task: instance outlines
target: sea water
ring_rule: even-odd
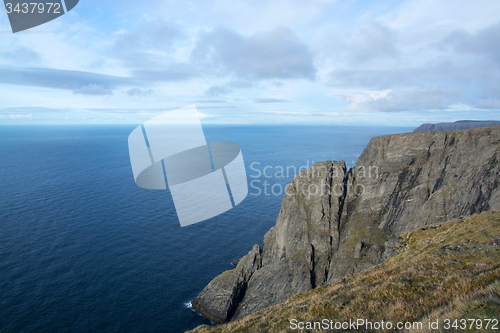
[[[243,256],[257,243],[262,245],[263,236],[275,223],[286,186],[293,178],[294,172],[311,166],[315,161],[344,160],[351,167],[373,136],[412,131],[407,127],[277,126],[204,126],[207,141],[232,141],[241,147],[249,184],[249,196],[236,207],[220,215],[199,223],[181,228],[168,190],[145,190],[135,185],[128,155],[127,137],[137,125],[93,126],[75,126],[0,126],[0,332],[181,332],[210,322],[189,308],[189,302],[218,274],[232,268],[231,262]]]

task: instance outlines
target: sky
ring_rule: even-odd
[[[192,104],[196,105],[203,124],[308,124],[408,126],[467,119],[480,120],[500,120],[500,1],[426,0],[410,1],[256,0],[173,1],[169,0],[114,1],[82,0],[72,11],[46,24],[13,35],[5,9],[0,11],[0,124],[139,124],[162,113]]]

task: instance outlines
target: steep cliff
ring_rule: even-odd
[[[491,332],[500,310],[500,210],[493,210],[466,217],[460,217],[444,223],[420,228],[410,232],[401,234],[399,242],[402,251],[388,260],[361,273],[339,279],[324,287],[319,287],[306,293],[296,295],[279,304],[222,325],[213,326],[205,325],[197,327],[192,333],[211,332],[225,333],[242,332],[377,332],[428,332],[429,323],[439,321],[439,327],[434,326],[432,332]],[[459,320],[483,318],[473,323],[467,321],[468,330],[464,330],[464,323]],[[397,329],[397,323],[410,323],[411,329]],[[387,323],[380,330],[374,329],[373,324],[383,322]],[[349,324],[350,320],[358,324],[354,329],[349,325],[341,327],[342,322]],[[456,319],[461,329],[451,326]],[[450,321],[447,329],[446,320]],[[356,319],[364,319],[361,323]]]
[[[399,243],[397,239],[401,233],[430,224],[438,224],[459,216],[500,208],[500,195],[499,180],[500,126],[462,131],[408,133],[373,138],[358,160],[354,168],[346,171],[345,162],[329,162],[315,163],[310,169],[301,171],[288,186],[276,224],[265,236],[262,250],[256,244],[251,252],[239,262],[237,268],[219,275],[204,289],[192,303],[194,308],[215,322],[222,322],[241,317],[281,302],[294,295],[328,284],[341,277],[363,271],[398,253]]]

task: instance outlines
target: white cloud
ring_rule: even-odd
[[[291,103],[291,101],[287,99],[277,98],[255,98],[257,99],[253,99],[253,102],[258,104],[273,103]]]
[[[390,98],[389,96],[392,92],[391,88],[386,90],[378,91],[366,91],[360,94],[354,94],[350,96],[342,96],[348,104],[349,102],[349,108],[356,111],[361,110],[366,110],[369,106],[371,104],[375,102],[380,99],[389,100]]]
[[[338,35],[328,36],[326,43],[328,44],[327,51],[330,57],[334,58],[336,62],[341,65],[346,64],[350,66],[358,66],[374,60],[395,59],[399,53],[397,42],[398,35],[396,31],[376,21],[372,21],[352,31],[348,31]]]
[[[494,78],[500,76],[500,48],[496,42],[500,37],[500,22],[472,33],[461,30],[454,30],[442,39],[439,43],[433,42],[427,46],[434,51],[427,55],[426,62],[419,60],[416,67],[400,67],[398,60],[381,68],[377,66],[354,66],[350,68],[334,68],[325,76],[327,84],[333,88],[333,94],[348,104],[349,110],[381,111],[385,112],[435,110],[449,110],[451,105],[464,105],[468,108],[483,109],[496,109],[500,104],[498,81]],[[412,54],[403,54],[403,57],[412,57]]]
[[[284,79],[293,79],[297,78],[314,79],[316,70],[313,64],[312,56],[306,44],[301,41],[290,28],[278,27],[270,31],[257,33],[250,36],[244,36],[230,29],[220,27],[208,32],[203,32],[191,55],[191,63],[195,64],[218,75],[234,75],[240,79],[253,80],[271,79],[275,78]]]
[[[366,91],[360,94],[342,96],[349,105],[349,109],[355,111],[376,111],[391,112],[427,110],[443,110],[448,109],[450,105],[456,103],[461,97],[460,91],[449,89],[449,90],[434,88],[436,89],[417,89],[394,91],[390,89],[379,91]]]
[[[208,88],[204,95],[206,95],[210,97],[214,97],[224,95],[229,92],[230,89],[224,86],[220,85],[214,85]]]
[[[203,119],[217,117],[214,115],[198,112],[195,114],[197,115],[199,119]]]
[[[0,59],[6,60],[12,63],[16,63],[25,67],[27,64],[40,63],[41,59],[41,55],[37,52],[30,48],[21,46],[22,47],[18,47],[11,51],[0,52]]]
[[[303,112],[283,111],[262,111],[262,113],[275,114],[275,115],[286,116],[291,116],[298,117],[302,116],[309,117],[335,117],[348,115],[348,113],[342,112]]]
[[[472,54],[484,57],[488,60],[492,61],[497,67],[500,67],[500,21],[498,23],[478,31],[475,33],[470,33],[462,29],[458,29],[453,31],[440,42],[439,46],[444,47],[451,47],[456,52],[460,54]]]
[[[104,88],[103,86],[94,84],[90,84],[74,90],[73,92],[74,94],[91,95],[111,95],[113,94],[112,90]]]
[[[125,93],[129,96],[131,97],[138,96],[145,96],[149,95],[154,91],[150,89],[146,90],[142,89],[136,87],[126,91]]]
[[[32,119],[33,117],[33,115],[31,114],[11,114],[7,116],[7,118],[12,119]],[[6,116],[2,117],[5,118],[5,117]]]

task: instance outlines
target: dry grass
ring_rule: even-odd
[[[296,332],[302,330],[290,330],[290,320],[294,318],[303,322],[315,322],[325,319],[342,322],[361,318],[373,321],[409,322],[422,321],[425,329],[429,320],[443,319],[480,318],[500,318],[500,211],[490,211],[468,217],[461,217],[443,224],[438,228],[426,227],[401,235],[402,241],[406,246],[401,253],[385,262],[355,276],[348,276],[325,287],[321,287],[304,294],[297,295],[280,304],[232,322],[215,326],[200,326],[191,332]],[[352,331],[363,332],[363,328]],[[418,330],[418,332],[426,332],[430,330]]]

